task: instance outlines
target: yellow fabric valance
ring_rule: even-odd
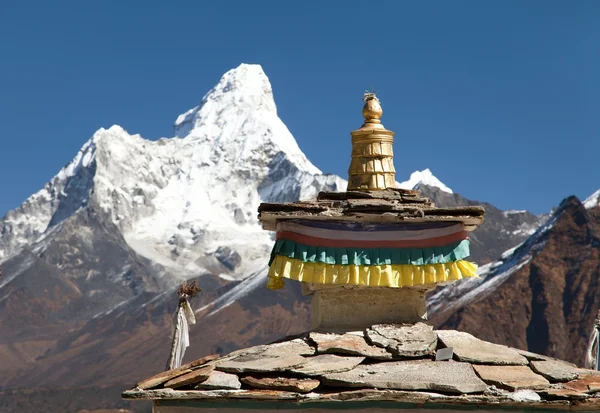
[[[462,260],[447,263],[423,265],[355,265],[328,264],[317,262],[304,262],[298,259],[277,255],[270,264],[267,287],[274,290],[282,288],[284,284],[284,278],[308,283],[338,285],[346,284],[379,287],[391,287],[395,288],[438,283],[476,276],[477,265],[468,261]]]

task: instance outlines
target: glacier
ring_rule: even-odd
[[[324,190],[345,190],[346,181],[338,176],[324,174],[307,159],[290,132],[278,116],[271,85],[260,65],[243,64],[224,74],[216,86],[205,95],[200,104],[177,117],[174,126],[174,137],[152,141],[128,132],[118,125],[99,129],[83,146],[78,155],[41,189],[30,197],[18,208],[9,212],[0,223],[0,263],[50,236],[54,227],[81,208],[92,208],[118,227],[130,247],[139,254],[164,266],[172,274],[185,278],[210,270],[235,278],[242,277],[264,263],[271,246],[271,236],[260,228],[256,213],[259,202],[281,202],[309,198]],[[215,252],[225,245],[239,257],[236,268],[224,268]]]
[[[586,209],[590,209],[600,205],[600,189],[596,191],[583,201],[583,204]]]

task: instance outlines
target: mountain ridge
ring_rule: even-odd
[[[226,73],[215,87],[203,99],[201,105],[179,116],[175,124],[176,137],[149,141],[138,135],[131,135],[117,124],[107,129],[101,128],[83,146],[75,158],[39,191],[14,210],[9,211],[0,223],[0,262],[13,255],[80,208],[89,205],[105,215],[120,229],[129,245],[140,254],[156,261],[184,277],[218,263],[208,259],[199,263],[194,259],[201,251],[211,255],[225,240],[233,250],[232,241],[238,240],[243,250],[254,250],[242,256],[240,272],[246,271],[268,253],[270,237],[259,227],[255,211],[260,201],[282,201],[314,196],[321,190],[338,190],[345,186],[345,181],[336,176],[323,174],[302,153],[292,135],[278,117],[269,81],[259,65],[242,65]]]
[[[501,261],[492,264],[482,269],[481,278],[458,283],[431,296],[429,304],[432,322],[445,328],[458,329],[476,334],[483,339],[514,346],[583,365],[589,335],[600,304],[600,214],[594,215],[575,195],[564,199],[544,224],[524,243],[506,252]]]

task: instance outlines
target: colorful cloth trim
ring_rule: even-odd
[[[283,256],[288,258],[297,259],[303,262],[320,263],[338,265],[364,265],[368,266],[379,265],[424,265],[445,263],[461,260],[469,256],[469,240],[464,240],[441,247],[417,248],[336,248],[307,245],[287,239],[278,239],[275,244],[271,256],[270,265],[277,256]]]
[[[276,242],[271,255],[268,287],[274,289],[282,288],[284,278],[305,282],[321,284],[343,284],[373,286],[396,287],[431,284],[475,276],[477,266],[464,260],[469,254],[469,244],[463,224],[450,223],[421,225],[391,224],[366,224],[323,221],[282,221],[277,224]]]
[[[300,260],[277,255],[271,264],[268,276],[267,287],[271,289],[279,289],[283,287],[285,278],[308,283],[341,285],[345,284],[378,287],[394,287],[394,288],[438,283],[476,276],[477,265],[463,260],[443,264],[419,265],[393,265],[371,266],[347,265],[335,265],[320,263],[303,262]]]

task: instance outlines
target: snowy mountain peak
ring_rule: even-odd
[[[186,137],[192,129],[201,125],[203,118],[208,117],[215,108],[223,109],[229,106],[233,106],[237,109],[250,109],[254,111],[262,111],[271,113],[276,115],[277,111],[273,96],[271,85],[268,78],[260,65],[242,64],[236,68],[229,70],[221,78],[218,84],[205,95],[199,105],[178,116],[174,124],[175,135],[179,137]]]
[[[307,159],[289,130],[278,116],[270,82],[260,66],[243,64],[225,73],[216,86],[205,95],[200,105],[179,116],[175,124],[176,137],[153,141],[129,133],[119,126],[99,129],[85,144],[69,164],[40,191],[0,221],[0,262],[54,233],[53,229],[83,209],[90,209],[102,219],[119,228],[125,241],[135,252],[168,269],[172,274],[186,276],[208,270],[234,272],[236,276],[245,275],[256,266],[263,266],[271,246],[270,235],[260,228],[256,211],[261,201],[284,202],[314,197],[321,190],[342,190],[346,185],[345,180],[333,175],[324,175]],[[228,260],[229,267],[221,262]]]
[[[397,183],[397,188],[408,189],[416,189],[421,184],[439,188],[441,190],[448,193],[453,193],[453,191],[436,177],[432,173],[429,168],[422,171],[417,171],[413,172],[408,180],[401,183]]]
[[[589,196],[583,203],[583,204],[586,209],[590,209],[600,205],[600,189],[599,189]]]
[[[322,173],[303,154],[293,136],[278,116],[271,85],[268,78],[260,65],[241,64],[237,68],[230,70],[223,75],[218,84],[205,95],[200,105],[180,115],[174,124],[175,136],[195,141],[195,145],[202,144],[206,158],[211,151],[210,158],[217,163],[223,160],[230,163],[243,159],[255,164],[264,153],[269,159],[279,153],[285,153],[286,157],[300,170],[313,174]]]

